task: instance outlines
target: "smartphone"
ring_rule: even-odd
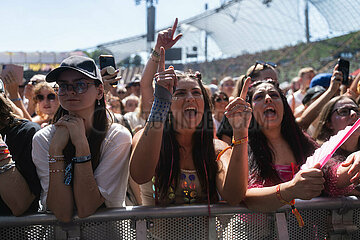
[[[116,69],[116,66],[114,57],[111,55],[100,55],[99,57],[100,69],[102,69],[106,67],[111,66],[115,69]]]
[[[339,58],[338,61],[338,71],[341,71],[343,75],[343,79],[342,84],[344,85],[348,85],[349,83],[349,71],[350,63],[349,61],[342,58]]]
[[[116,68],[115,60],[113,56],[111,55],[100,55],[99,57],[100,69],[102,69],[110,66],[114,68],[110,71],[114,71],[112,72],[113,74]],[[116,82],[108,83],[112,86],[116,86],[118,83],[118,81],[114,81]],[[109,75],[109,73],[107,72],[103,75]]]

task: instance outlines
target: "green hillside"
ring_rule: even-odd
[[[309,43],[302,43],[295,46],[291,46],[276,50],[263,51],[259,53],[242,55],[235,58],[231,58],[196,64],[186,64],[185,69],[199,70],[203,74],[204,82],[209,82],[213,76],[219,80],[225,76],[230,76],[237,77],[245,73],[248,68],[255,63],[256,60],[270,61],[278,64],[279,78],[280,81],[289,81],[296,76],[298,71],[300,68],[310,66],[314,68],[319,72],[330,72],[339,56],[342,56],[350,60],[351,64],[350,68],[350,72],[352,72],[360,67],[360,31],[325,40]]]

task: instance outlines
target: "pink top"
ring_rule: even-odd
[[[346,195],[353,191],[356,187],[352,184],[343,188],[336,187],[337,182],[338,178],[337,174],[337,170],[341,163],[346,160],[346,157],[350,154],[341,149],[338,149],[335,154],[326,164],[323,169],[325,181],[324,186],[324,191],[327,195],[332,196],[341,196]],[[272,165],[277,172],[282,182],[286,182],[292,180],[293,176],[298,170],[297,166],[293,168],[292,165]],[[277,184],[269,178],[264,180],[257,176],[251,175],[253,176],[249,176],[249,183],[248,188],[259,188],[273,186]],[[255,179],[253,178],[257,179],[252,183],[250,183],[250,179]]]
[[[338,178],[337,174],[337,170],[341,163],[346,160],[346,156],[350,154],[343,153],[345,151],[341,151],[342,153],[332,157],[329,161],[328,161],[323,169],[325,181],[324,188],[324,192],[330,196],[341,196],[346,195],[354,190],[355,188],[354,184],[350,184],[349,186],[342,188],[340,188],[336,187],[337,182]],[[341,150],[340,148],[338,151]]]
[[[298,167],[297,166],[292,164],[293,165],[273,165],[273,166],[276,171],[282,182],[286,182],[291,180],[296,172],[298,171]],[[272,181],[273,180],[267,179],[263,180],[256,176],[253,175],[249,177],[249,180],[253,178],[256,178],[255,182],[251,184],[249,183],[248,188],[259,188],[273,186],[277,184]]]

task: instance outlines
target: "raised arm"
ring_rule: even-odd
[[[148,182],[154,175],[157,164],[159,159],[163,133],[164,124],[168,112],[170,108],[173,90],[173,86],[176,85],[176,76],[173,68],[165,69],[165,52],[164,48],[161,48],[160,53],[160,59],[158,71],[156,75],[155,96],[154,102],[147,122],[143,131],[138,132],[134,137],[133,143],[135,147],[132,153],[130,167],[130,172],[131,176],[136,183],[141,184]]]
[[[233,146],[230,154],[226,155],[224,154],[221,159],[224,164],[229,166],[225,172],[218,183],[218,189],[221,196],[225,200],[230,204],[239,204],[244,199],[247,188],[248,178],[248,129],[251,118],[251,109],[250,104],[245,101],[248,89],[251,82],[251,78],[247,78],[241,93],[239,97],[230,102],[226,108],[225,114],[229,121],[233,129]]]
[[[176,18],[174,23],[172,27],[158,33],[157,41],[143,72],[140,84],[141,96],[141,101],[143,112],[149,113],[152,105],[153,99],[153,79],[155,74],[158,69],[160,49],[162,46],[166,50],[171,48],[182,36],[182,34],[178,34],[174,39],[174,35],[178,24],[178,19]]]
[[[3,76],[4,79],[6,83],[5,85],[7,92],[8,90],[10,100],[11,100],[18,109],[15,109],[19,112],[20,112],[20,110],[22,115],[19,117],[23,117],[31,121],[32,119],[30,115],[24,105],[22,101],[21,97],[19,93],[19,80],[15,79],[14,74],[11,73],[13,72],[9,72],[7,75]]]
[[[358,97],[360,92],[359,84],[360,78],[360,73],[355,77],[354,81],[353,81],[345,94],[346,95],[354,99],[355,101]]]
[[[299,126],[303,129],[307,129],[313,121],[314,121],[321,111],[323,107],[336,93],[340,87],[342,80],[342,74],[341,72],[336,69],[338,69],[338,65],[337,64],[334,68],[329,88],[317,99],[306,109],[300,117],[296,118],[296,120]]]

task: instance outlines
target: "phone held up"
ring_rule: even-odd
[[[342,72],[343,76],[343,79],[342,84],[345,85],[349,85],[349,71],[350,63],[349,61],[342,58],[339,58],[337,64],[338,62],[338,71]]]
[[[115,73],[116,67],[115,60],[113,56],[111,55],[100,55],[99,57],[100,69],[106,68],[107,70],[108,71],[104,74],[107,75],[111,75]],[[110,83],[110,85],[115,86],[118,84],[118,81],[117,81]]]
[[[23,75],[24,69],[23,71],[23,66],[12,64],[6,64],[2,65],[0,73],[1,76],[4,77],[12,72],[11,73],[15,81],[20,85],[22,84],[23,80]]]

